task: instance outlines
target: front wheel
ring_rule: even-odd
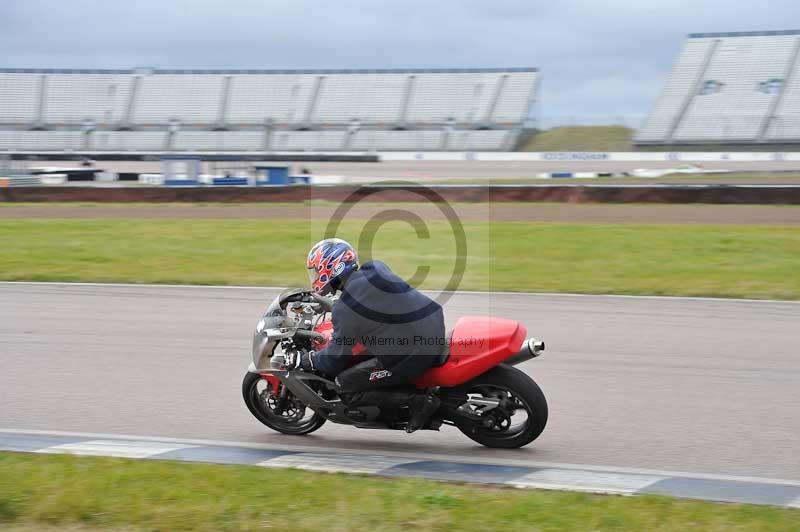
[[[248,372],[243,379],[242,390],[243,398],[250,412],[262,423],[271,429],[284,434],[297,435],[303,435],[311,433],[318,429],[325,423],[326,419],[309,409],[290,393],[282,399],[274,395],[270,384],[260,374]]]
[[[469,438],[485,446],[495,448],[518,448],[526,445],[535,440],[544,430],[548,416],[548,409],[545,397],[538,385],[525,373],[513,367],[502,364],[466,383],[462,388],[471,399],[487,399],[500,402],[497,407],[478,413],[485,422],[481,424],[469,423],[457,423],[458,428]]]

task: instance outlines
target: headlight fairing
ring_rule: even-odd
[[[269,368],[269,360],[273,355],[281,340],[274,332],[286,327],[288,319],[286,313],[280,306],[280,295],[272,302],[258,322],[256,328],[253,338],[252,347],[252,359],[257,369],[265,369]]]
[[[292,336],[297,328],[300,321],[299,317],[291,317],[287,314],[286,305],[301,301],[310,303],[314,301],[307,290],[299,288],[290,288],[283,291],[273,300],[257,323],[252,345],[252,359],[257,370],[270,370],[270,358],[274,355],[282,352],[280,347],[281,341]]]

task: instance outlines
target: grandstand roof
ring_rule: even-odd
[[[296,74],[386,74],[390,73],[399,74],[430,73],[495,73],[518,72],[538,72],[539,68],[527,67],[493,68],[417,68],[375,69],[153,69],[146,67],[131,69],[85,69],[45,68],[0,68],[0,73],[30,73],[53,74],[133,74],[144,71],[155,74]]]
[[[692,33],[688,35],[688,38],[716,38],[739,37],[768,36],[800,35],[800,30],[774,30],[770,31],[752,31],[730,32],[706,33]]]

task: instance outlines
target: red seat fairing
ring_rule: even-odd
[[[419,388],[428,388],[438,386],[453,387],[464,383],[496,366],[520,350],[528,332],[519,322],[513,320],[484,317],[462,317],[457,322],[450,339],[450,356],[445,364],[430,369],[413,382]]]

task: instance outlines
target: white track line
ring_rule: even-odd
[[[173,451],[194,447],[193,445],[147,441],[124,441],[113,439],[109,440],[95,440],[55,445],[34,452],[46,454],[69,454],[99,456],[107,456],[127,458],[145,458]]]
[[[643,488],[670,477],[669,476],[587,471],[578,471],[550,469],[546,469],[524,475],[511,481],[514,486],[521,487],[530,487],[548,489],[566,489],[597,490],[606,493],[632,494]]]
[[[641,295],[564,293],[556,292],[529,292],[475,291],[459,290],[453,294],[478,295],[490,295],[528,297],[558,297],[581,298],[603,298],[647,300],[700,301],[730,303],[742,302],[751,303],[763,303],[800,305],[800,301],[786,300],[736,298],[708,297],[676,296]],[[21,281],[0,281],[0,285],[61,286],[67,287],[74,286],[90,287],[145,288],[210,289],[265,290],[283,290],[288,287],[270,286],[214,285],[149,284],[145,283],[107,283],[85,282],[43,282]],[[427,293],[444,293],[443,291],[429,290],[422,290]]]
[[[377,454],[383,457],[390,457],[413,461],[432,460],[487,465],[502,465],[554,469],[566,469],[586,471],[664,477],[677,477],[709,480],[732,481],[774,484],[800,487],[800,480],[760,477],[657,470],[637,468],[546,462],[497,458],[488,458],[449,454],[423,453],[396,451],[381,451]],[[291,451],[316,454],[329,454],[346,456],[358,453],[359,449],[279,444],[265,444],[219,440],[194,439],[117,434],[35,430],[7,428],[0,428],[0,433],[28,435],[57,436],[84,438],[91,440],[133,440],[139,442],[151,442],[175,444],[181,446],[216,446],[248,448],[253,449]]]
[[[341,472],[361,474],[372,474],[381,472],[395,466],[416,461],[410,458],[403,458],[379,455],[370,455],[334,453],[305,453],[301,455],[288,455],[272,458],[256,465],[264,467],[293,468],[312,471],[333,472]]]

